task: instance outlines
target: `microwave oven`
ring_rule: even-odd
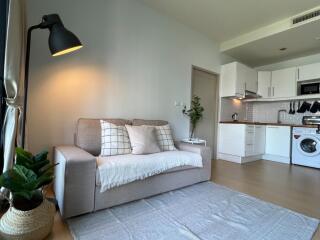
[[[299,89],[299,95],[317,94],[320,94],[320,82],[315,82],[311,83],[301,83],[298,89]]]

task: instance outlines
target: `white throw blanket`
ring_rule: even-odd
[[[101,193],[111,188],[135,181],[144,179],[151,176],[161,173],[172,168],[183,166],[187,166],[202,167],[202,158],[200,154],[183,151],[167,151],[158,153],[145,155],[133,155],[133,154],[102,157],[97,157],[97,162],[101,187]]]

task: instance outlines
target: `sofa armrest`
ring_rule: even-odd
[[[203,166],[204,171],[205,169],[206,174],[206,178],[208,181],[211,177],[211,149],[208,147],[201,145],[192,144],[179,142],[175,142],[175,146],[176,146],[178,150],[191,152],[200,154],[202,158]]]
[[[59,146],[54,148],[54,162],[59,163],[55,168],[54,190],[61,214],[63,218],[74,216],[93,211],[94,207],[95,180],[96,172],[96,157],[85,151],[75,146]]]
[[[176,142],[175,144],[178,149],[178,150],[191,152],[200,154],[202,157],[203,161],[211,161],[211,149],[208,147],[201,145],[192,144],[179,142]]]

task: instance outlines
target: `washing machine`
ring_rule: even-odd
[[[318,133],[317,128],[299,127],[294,127],[292,133],[292,163],[295,164],[316,168],[320,168],[320,133]]]

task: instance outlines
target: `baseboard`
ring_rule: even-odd
[[[241,157],[239,156],[227,154],[222,153],[218,153],[217,155],[218,159],[224,160],[237,163],[241,163]]]
[[[265,160],[277,162],[283,163],[290,164],[290,157],[286,157],[275,155],[268,154],[264,154],[262,157],[263,160]]]
[[[241,164],[244,163],[250,162],[262,159],[262,155],[250,156],[246,157],[242,157],[234,155],[226,154],[222,153],[218,153],[218,159],[224,160]]]
[[[263,155],[256,155],[254,156],[242,157],[242,159],[241,163],[253,162],[254,161],[261,160]]]

